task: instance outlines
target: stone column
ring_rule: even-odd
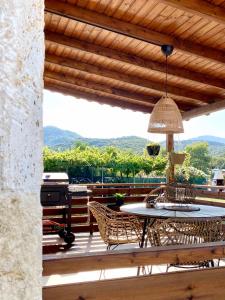
[[[40,188],[42,169],[42,161],[41,157],[42,147],[42,105],[44,46],[43,28],[44,24],[44,0],[1,0],[0,9],[0,138],[0,300],[41,300],[41,274],[42,270],[41,253],[41,221]]]

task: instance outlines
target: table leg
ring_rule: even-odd
[[[143,248],[145,243],[145,247],[147,247],[147,241],[146,237],[147,231],[148,226],[152,226],[154,224],[155,220],[156,219],[149,219],[147,216],[144,221],[143,230],[142,237],[141,241],[140,248]],[[141,275],[140,274],[140,272],[141,266],[138,266],[137,272],[137,276]]]
[[[141,243],[140,244],[140,248],[143,248],[144,246],[146,233],[147,233],[148,220],[147,216],[144,220],[143,230],[142,235]],[[141,275],[140,274],[140,270],[142,267],[143,266],[138,266],[137,272],[137,276]]]
[[[143,230],[142,237],[141,241],[140,248],[143,248],[146,234],[147,232],[148,220],[147,216],[144,221]]]

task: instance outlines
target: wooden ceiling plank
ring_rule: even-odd
[[[74,87],[73,89],[61,86],[56,83],[55,84],[45,81],[45,88],[54,92],[62,93],[69,96],[73,96],[77,98],[82,98],[91,101],[97,102],[101,104],[107,104],[111,106],[118,107],[126,109],[130,109],[135,111],[139,111],[145,113],[151,113],[151,108],[147,106],[134,104],[133,103],[125,102],[121,101],[117,99],[113,99],[96,95],[89,93],[78,91],[76,91]]]
[[[211,21],[214,21],[221,24],[225,24],[225,10],[221,7],[212,4],[206,1],[200,0],[161,0],[159,1],[167,5],[180,9],[184,11],[189,12],[195,15],[197,15],[203,18],[206,18]]]
[[[225,100],[223,100],[210,104],[197,108],[194,109],[186,112],[182,113],[182,116],[184,120],[188,120],[192,118],[204,115],[207,115],[214,112],[225,109]]]
[[[141,20],[145,17],[146,13],[146,10],[148,13],[148,9],[150,9],[148,4],[149,4],[149,0],[135,1],[137,0],[135,0],[132,5],[123,17],[123,21],[124,20],[128,22],[132,21],[132,23],[138,22],[137,19],[140,21]],[[150,4],[151,6],[154,5],[154,1],[150,1],[151,2]],[[117,18],[117,15],[113,14],[115,15],[112,16]],[[136,20],[133,19],[137,18],[136,19]],[[115,1],[110,1],[113,2]]]
[[[163,73],[165,72],[165,64],[154,61],[148,60],[143,59],[137,56],[124,53],[123,52],[93,44],[87,42],[69,38],[69,37],[51,32],[46,30],[45,36],[46,40],[74,49],[76,49],[87,52],[106,57],[112,59],[127,63],[132,65],[149,69],[155,71]],[[217,87],[224,89],[225,87],[225,80],[219,80],[221,79],[211,77],[204,74],[177,67],[173,65],[169,65],[168,70],[168,74],[181,78],[182,77],[186,79]]]
[[[143,102],[145,102],[149,105],[153,107],[155,103],[159,100],[159,97],[146,95],[142,93],[134,92],[129,91],[125,89],[108,86],[88,80],[88,81],[69,75],[65,73],[58,73],[45,70],[45,72],[44,76],[48,78],[50,78],[64,82],[68,83],[73,84],[98,91],[106,93],[110,95],[115,95],[120,97],[132,99],[143,104]],[[194,105],[183,103],[178,101],[177,104],[180,110],[185,111],[190,110],[196,108],[196,106]]]
[[[125,16],[128,10],[129,11],[130,8],[135,0],[130,0],[126,1],[122,1],[119,7],[119,9],[118,9],[114,12],[113,17],[120,19],[120,18],[124,18],[124,14]],[[110,5],[109,6],[110,8]]]
[[[130,23],[126,22],[92,11],[85,9],[69,4],[64,3],[60,1],[50,0],[45,0],[45,10],[52,13],[56,14],[95,26],[104,29],[118,33],[150,43],[161,46],[163,44],[171,44],[176,48],[182,51],[191,53],[195,55],[209,59],[214,60],[221,63],[225,63],[225,57],[224,52],[213,48],[208,47],[204,47],[203,45],[191,42],[192,41],[183,40],[161,33]]]
[[[98,66],[88,64],[78,61],[69,58],[52,55],[46,53],[45,60],[49,62],[67,67],[73,69],[77,69],[84,72],[94,74],[98,76],[105,77],[129,83],[135,85],[147,88],[154,90],[160,91],[164,94],[165,88],[164,83],[157,82],[138,77],[134,77],[126,74],[111,70]],[[171,85],[167,85],[167,90],[169,94],[177,96],[181,96],[195,101],[203,103],[210,103],[215,101],[215,96],[211,95],[211,96],[201,93],[199,93],[193,90],[188,90],[183,88],[181,89]]]

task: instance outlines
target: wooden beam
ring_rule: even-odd
[[[159,97],[155,97],[149,96],[145,94],[135,93],[119,88],[115,88],[98,83],[90,81],[90,80],[87,81],[70,75],[65,73],[66,72],[60,73],[58,73],[46,70],[44,74],[45,77],[50,78],[64,82],[87,88],[106,93],[110,95],[113,95],[121,97],[128,98],[132,99],[138,102],[145,102],[152,106],[159,100]]]
[[[165,84],[163,83],[148,80],[143,78],[130,76],[124,73],[111,70],[104,68],[100,66],[92,65],[82,62],[74,60],[69,58],[58,56],[51,54],[47,53],[45,59],[48,62],[67,67],[73,69],[79,70],[83,72],[94,74],[98,76],[105,77],[116,80],[121,82],[122,81],[134,85],[158,91],[164,93],[165,89]],[[192,100],[195,104],[209,103],[213,101],[215,96],[211,95],[211,96],[197,92],[193,90],[188,90],[183,88],[181,89],[171,85],[167,85],[167,89],[169,94],[176,96],[181,96]]]
[[[224,52],[216,49],[204,46],[200,44],[194,43],[192,41],[184,40],[151,30],[141,26],[126,22],[86,9],[73,5],[59,1],[51,0],[45,0],[45,9],[46,11],[88,24],[104,29],[137,39],[143,41],[157,45],[169,44],[173,45],[177,49],[186,52],[191,53],[197,56],[213,60],[221,63],[225,63],[225,57]]]
[[[169,246],[165,247],[153,247],[141,249],[129,249],[117,251],[106,251],[94,253],[90,253],[81,255],[71,255],[61,254],[60,256],[54,255],[45,255],[43,258],[43,276],[48,276],[56,274],[65,274],[106,269],[110,269],[123,267],[125,268],[134,267],[142,265],[154,265],[171,263],[179,263],[179,261],[184,261],[186,258],[191,256],[193,261],[198,261],[203,259],[207,260],[225,257],[225,242],[215,242],[213,243],[209,243],[190,245]]]
[[[142,104],[147,103],[148,105],[153,107],[155,103],[159,100],[159,97],[155,97],[140,93],[131,92],[127,90],[119,88],[107,86],[105,85],[90,81],[90,80],[87,81],[70,75],[65,73],[66,72],[60,73],[58,73],[46,70],[44,75],[45,77],[54,79],[63,82],[69,83],[74,85],[83,87],[106,93],[109,97],[113,95],[125,98],[126,99],[130,99],[134,100],[138,104]],[[179,109],[183,111],[187,111],[188,110],[193,109],[193,106],[184,104],[185,103],[178,103]]]
[[[49,31],[45,31],[45,38],[47,41],[55,43],[71,49],[77,49],[86,52],[105,57],[116,60],[121,62],[155,71],[162,73],[165,73],[165,64],[156,61],[150,60],[146,60],[132,54],[123,53],[123,52],[93,44],[85,41],[80,41],[64,35],[55,33]],[[177,67],[174,65],[168,65],[168,74],[181,78],[187,79],[189,80],[224,89],[225,87],[225,80],[220,79],[200,73]]]
[[[196,108],[192,110],[185,112],[182,113],[182,116],[184,120],[188,120],[192,118],[204,115],[207,115],[214,112],[225,109],[225,100],[221,100],[211,104],[206,105],[203,107]]]
[[[113,106],[119,107],[125,109],[130,109],[135,111],[139,111],[145,113],[151,113],[152,110],[150,106],[144,105],[139,105],[132,103],[127,100],[127,101],[120,100],[104,96],[101,96],[86,92],[81,91],[75,88],[75,86],[72,86],[65,83],[61,86],[59,81],[50,81],[47,79],[45,79],[45,88],[54,92],[56,92],[71,96],[73,96],[76,98],[80,98],[84,99],[88,101],[92,101],[97,102],[101,104],[107,104]]]
[[[123,300],[127,299],[138,300],[147,300],[151,299],[158,300],[167,300],[171,299],[175,300],[186,299],[223,300],[225,290],[224,285],[225,267],[219,268],[211,268],[200,270],[173,272],[144,276],[106,280],[101,280],[68,284],[64,284],[52,286],[47,286],[43,288],[43,300],[97,300]]]
[[[67,85],[66,86],[70,88],[72,90],[74,90],[87,93],[94,95],[101,96],[108,98],[119,100],[121,100],[121,104],[126,103],[126,102],[135,104],[139,105],[143,105],[147,107],[152,110],[153,106],[154,106],[152,103],[145,101],[142,102],[139,98],[139,100],[128,98],[127,98],[112,94],[109,94],[108,92],[97,90],[95,90],[89,87],[85,87],[81,85],[75,83],[75,82],[72,77],[70,81],[68,77],[67,76],[68,81],[64,80],[65,81],[61,80],[61,76],[57,76],[57,74],[55,74],[54,79],[52,75],[51,77],[45,76],[45,81],[51,80],[51,81],[63,86]]]
[[[160,0],[160,2],[164,3],[170,6],[177,8],[186,12],[190,12],[191,14],[201,16],[199,17],[205,18],[211,21],[213,21],[220,24],[225,24],[225,9],[219,6],[214,5],[206,1],[200,0]]]

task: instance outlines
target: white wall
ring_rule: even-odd
[[[41,299],[41,210],[39,197],[42,168],[41,154],[42,146],[42,94],[43,84],[42,80],[44,53],[43,21],[44,7],[43,0],[0,0],[0,7],[0,138],[0,300],[32,300]]]

